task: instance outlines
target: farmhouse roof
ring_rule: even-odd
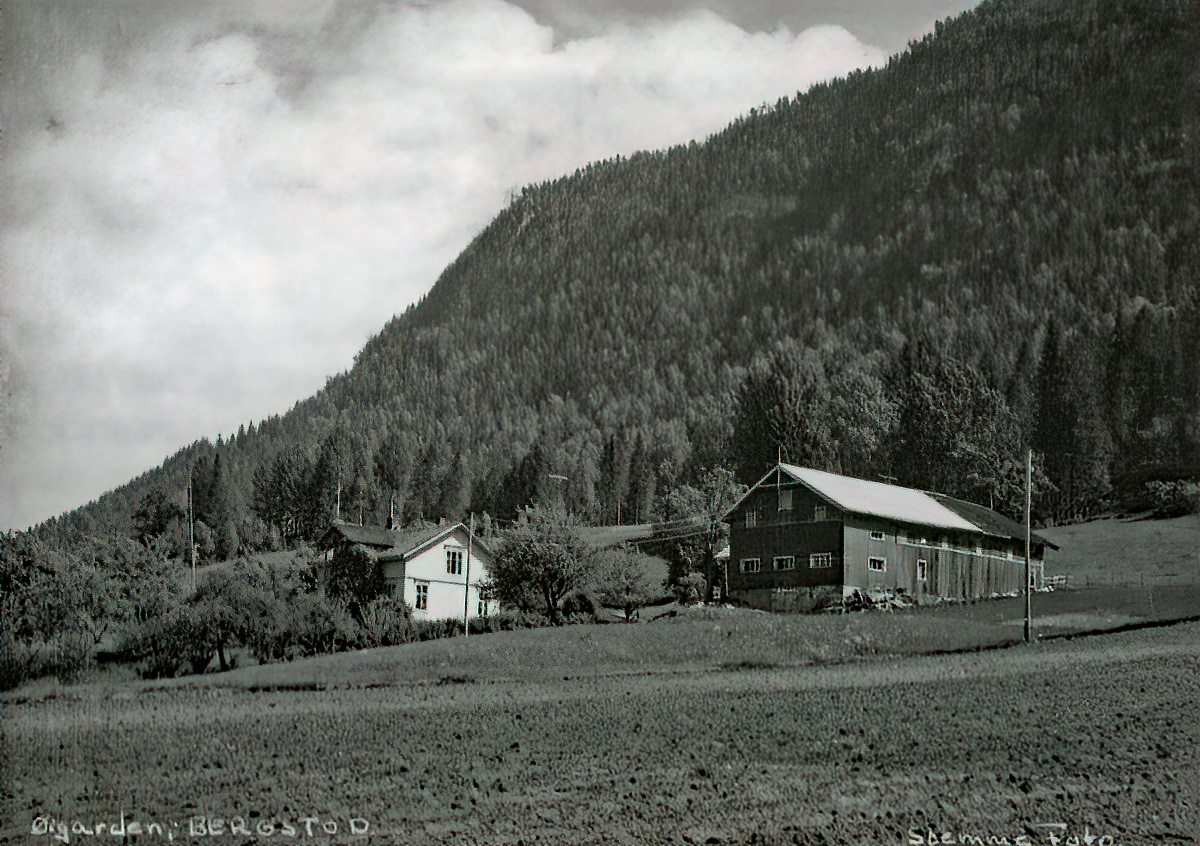
[[[439,525],[424,523],[397,530],[376,526],[361,526],[354,524],[335,522],[323,538],[325,549],[335,545],[338,537],[351,544],[367,548],[372,553],[388,559],[406,557],[461,527],[465,532],[468,528],[461,523]],[[486,552],[489,548],[477,536],[472,541]]]
[[[964,531],[1011,539],[1024,539],[1024,529],[1017,523],[985,507],[941,494],[931,493],[889,484],[859,479],[818,470],[781,463],[752,487],[751,492],[767,483],[777,472],[805,486],[824,499],[846,512],[883,518],[909,524]],[[748,492],[723,515],[726,521],[749,496]],[[1034,541],[1058,549],[1047,540],[1035,535]]]
[[[391,548],[394,544],[396,532],[380,526],[364,526],[336,521],[330,528],[325,537],[326,541],[333,540],[332,536],[337,536],[346,542],[379,549],[384,548]]]

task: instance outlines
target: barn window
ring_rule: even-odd
[[[429,587],[428,583],[418,581],[415,585],[415,608],[419,610],[427,610],[428,606],[428,595]]]
[[[463,550],[460,548],[446,548],[446,573],[453,575],[458,575],[462,574],[463,562]]]
[[[813,516],[813,520],[818,522],[826,520],[826,506],[814,506]]]
[[[885,534],[883,531],[873,530],[870,534],[871,540],[885,540]]]
[[[794,556],[777,556],[773,558],[773,569],[778,570],[790,570],[794,569]]]
[[[810,554],[809,559],[809,565],[810,569],[827,568],[832,566],[832,553],[826,552]]]
[[[778,510],[783,511],[792,511],[792,490],[781,490],[779,493],[779,497]]]
[[[875,572],[886,572],[886,560],[882,557],[869,557],[868,562],[868,570]]]
[[[928,565],[926,559],[917,559],[916,566],[916,577],[918,581],[927,581],[928,569]]]
[[[757,511],[752,509],[745,512],[745,528],[751,528],[757,526]]]
[[[759,558],[745,558],[740,560],[740,571],[744,573],[753,573],[761,571],[761,562]]]

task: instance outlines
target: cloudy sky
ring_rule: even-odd
[[[0,72],[0,388],[0,527],[22,528],[86,502],[153,466],[185,444],[285,410],[346,368],[368,337],[430,287],[441,270],[504,205],[508,192],[596,160],[706,137],[749,109],[858,67],[878,65],[941,19],[973,4],[943,0],[816,2],[801,0],[456,0],[441,2],[176,0],[19,0],[4,4]]]

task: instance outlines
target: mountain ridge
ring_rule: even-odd
[[[456,516],[469,509],[507,518],[524,502],[559,498],[597,522],[669,515],[669,493],[716,464],[738,466],[743,476],[784,446],[793,460],[921,486],[950,484],[949,495],[1011,497],[1011,480],[988,487],[978,477],[988,465],[1002,478],[1023,443],[1047,456],[1038,509],[1047,520],[1092,512],[1151,478],[1195,475],[1196,10],[1184,3],[1055,5],[990,1],[949,21],[877,70],[858,71],[739,118],[705,141],[589,164],[566,176],[525,187],[444,271],[428,293],[368,341],[349,370],[330,378],[318,394],[217,444],[199,441],[124,487],[41,527],[43,531],[135,531],[133,514],[156,489],[178,504],[190,470],[211,489],[204,521],[229,551],[307,536],[332,512],[339,483],[346,508],[380,523],[395,497],[408,517]],[[941,428],[980,430],[929,443],[920,440],[926,406],[950,410]],[[570,477],[560,490],[547,479],[550,472]],[[946,464],[939,476],[920,465]]]

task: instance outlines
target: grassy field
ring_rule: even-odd
[[[1109,519],[1039,530],[1039,534],[1061,546],[1061,550],[1049,550],[1046,567],[1047,575],[1066,574],[1073,585],[1124,583],[1140,583],[1144,576],[1146,583],[1165,584],[1195,584],[1200,570],[1200,519],[1196,514],[1167,520],[1125,520]]]
[[[791,658],[777,651],[773,668],[730,667],[688,672],[659,665],[635,672],[590,673],[574,663],[583,629],[546,630],[455,644],[478,678],[441,676],[447,643],[421,643],[389,666],[360,655],[355,673],[324,660],[246,670],[180,685],[130,684],[7,703],[3,713],[7,788],[4,837],[12,842],[49,842],[29,835],[39,816],[71,821],[154,820],[184,840],[189,826],[228,831],[233,824],[311,827],[328,842],[350,840],[351,817],[388,842],[544,843],[909,843],[911,830],[1014,838],[1042,823],[1061,823],[1124,843],[1191,841],[1197,826],[1197,625],[1182,625],[971,654],[855,660],[831,666],[783,666]],[[258,672],[302,669],[312,676],[356,685],[319,690],[258,688]],[[618,642],[657,625],[597,628]],[[677,625],[687,633],[712,621],[694,620]],[[512,663],[485,672],[507,650]],[[469,650],[491,653],[470,664]],[[562,663],[536,655],[563,654]],[[250,842],[243,834],[220,842]]]

